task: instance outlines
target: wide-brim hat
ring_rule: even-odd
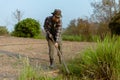
[[[61,10],[59,9],[55,9],[54,12],[50,13],[57,17],[62,17]]]

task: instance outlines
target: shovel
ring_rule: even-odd
[[[61,63],[63,64],[65,69],[68,75],[70,73],[68,68],[66,64],[62,54],[58,48],[59,47],[57,47],[54,45],[54,46],[56,49],[61,59]],[[54,44],[55,44],[55,41],[54,40],[52,36],[51,35],[51,39],[53,43]],[[49,32],[48,34],[50,34]]]

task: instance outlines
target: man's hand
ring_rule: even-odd
[[[56,41],[55,46],[56,47],[58,47],[58,43]]]

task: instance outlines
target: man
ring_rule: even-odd
[[[62,41],[61,36],[62,24],[61,19],[62,15],[61,14],[61,10],[59,9],[55,9],[53,13],[52,12],[52,16],[47,17],[45,20],[44,24],[44,28],[46,32],[46,38],[48,42],[49,52],[50,66],[52,69],[54,66],[54,47],[56,47],[60,50],[61,54],[62,52],[61,46],[62,47],[61,39]],[[58,52],[59,61],[61,64],[61,58]]]

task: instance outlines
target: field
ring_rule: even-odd
[[[49,67],[49,63],[48,50],[47,41],[45,40],[36,39],[26,38],[7,37],[1,36],[0,39],[0,80],[16,80],[18,76],[19,76],[21,71],[23,67],[22,62],[23,57],[28,57],[30,60],[30,64],[33,66],[41,66],[46,72],[46,68]],[[78,54],[89,46],[94,46],[95,44],[96,43],[88,42],[77,42],[63,41],[63,55],[66,61],[72,58]],[[57,54],[56,54],[55,55],[56,64],[58,64],[58,61]],[[51,75],[53,75],[53,76],[57,74],[57,73]],[[52,72],[52,70],[48,71],[51,72]],[[55,50],[55,54],[56,52]]]

